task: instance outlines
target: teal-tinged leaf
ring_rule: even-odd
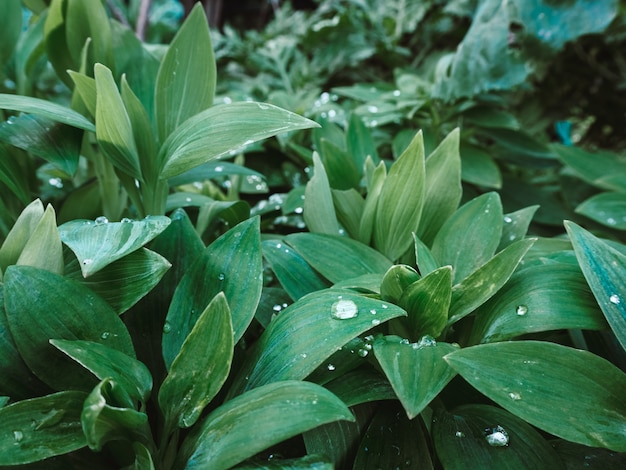
[[[0,396],[0,408],[3,408],[8,402],[10,397],[6,396]]]
[[[580,178],[589,183],[594,184],[608,176],[622,174],[626,172],[626,161],[617,153],[605,151],[593,152],[589,152],[579,147],[559,145],[552,145],[553,150],[557,152],[560,159],[567,165],[573,169]]]
[[[334,283],[362,275],[376,273],[384,273],[392,264],[390,260],[375,250],[357,241],[336,235],[330,235],[314,233],[294,233],[285,237],[285,241],[294,248],[315,270]]]
[[[358,239],[359,235],[361,219],[365,202],[363,198],[359,192],[353,188],[345,191],[332,190],[333,201],[338,221],[345,229],[347,233],[351,238]]]
[[[497,129],[483,129],[483,132],[488,138],[493,139],[502,150],[506,158],[516,161],[524,161],[530,158],[537,159],[546,159],[550,160],[558,158],[555,152],[547,145],[537,140],[527,132],[521,130],[503,129]]]
[[[498,193],[490,192],[475,198],[462,206],[447,221],[437,234],[432,246],[432,255],[442,265],[451,265],[454,269],[454,282],[458,283],[479,267],[486,263],[494,254],[501,237],[503,220],[502,207]]]
[[[339,190],[346,190],[352,188],[358,188],[361,177],[360,173],[362,167],[358,167],[351,155],[341,148],[322,137],[319,151],[328,177],[331,188]]]
[[[4,69],[9,60],[14,53],[14,49],[18,42],[22,28],[22,9],[21,2],[17,0],[6,0],[3,5],[3,14],[0,20],[0,70]]]
[[[159,391],[158,399],[160,408],[165,413],[166,428],[171,429],[172,425],[187,429],[197,421],[206,405],[214,398],[221,388],[229,373],[233,355],[234,344],[230,310],[223,293],[218,293],[200,316],[184,342],[178,354],[171,365],[168,374]]]
[[[99,343],[79,340],[70,341],[53,339],[49,342],[58,349],[90,371],[100,380],[109,378],[124,390],[130,398],[146,403],[152,389],[152,378],[146,366],[134,358],[120,351]]]
[[[500,189],[502,186],[502,177],[498,166],[491,155],[481,148],[465,143],[461,143],[462,169],[462,180],[466,182],[494,189]]]
[[[160,177],[167,179],[185,172],[201,164],[228,154],[250,144],[276,135],[283,132],[314,127],[316,123],[298,115],[272,105],[252,102],[237,102],[229,104],[216,105],[188,119],[174,130],[161,147],[158,159],[163,165]]]
[[[408,343],[392,337],[382,337],[374,342],[373,349],[376,358],[403,406],[409,419],[413,419],[437,396],[457,373],[442,359],[445,355],[458,349],[447,343],[426,341],[422,343]]]
[[[565,225],[567,230],[583,273],[600,307],[617,338],[624,349],[626,348],[626,256],[606,244],[601,240],[572,222],[566,220]]]
[[[96,84],[95,79],[84,74],[69,70],[68,73],[73,82],[75,87],[74,89],[79,95],[88,112],[94,117],[96,116],[97,99]]]
[[[520,124],[513,114],[506,111],[489,106],[479,105],[463,111],[462,116],[463,120],[471,124],[482,127],[493,128],[516,129],[520,129]]]
[[[29,113],[48,118],[48,119],[85,130],[95,132],[96,128],[89,120],[82,115],[68,108],[50,101],[32,97],[6,94],[0,94],[0,108]]]
[[[243,367],[234,385],[234,391],[253,388],[280,380],[301,380],[308,376],[332,354],[353,338],[393,318],[405,315],[404,311],[395,305],[359,295],[349,291],[323,290],[303,297],[283,311],[270,324],[256,344],[254,352]]]
[[[380,159],[370,130],[356,113],[351,113],[346,132],[346,141],[348,154],[354,159],[357,168],[363,169],[367,158],[370,157],[373,163],[377,164]]]
[[[255,459],[234,467],[238,470],[334,470],[334,467],[325,454],[313,455],[310,454],[303,457],[289,459],[277,458],[272,455],[267,460],[261,461]]]
[[[84,277],[88,277],[115,261],[140,248],[163,232],[170,223],[170,219],[164,216],[149,216],[141,220],[132,220],[128,219],[121,222],[109,222],[104,219],[99,218],[95,221],[83,220],[76,220],[65,223],[59,227],[61,239],[75,254],[80,263],[82,273]]]
[[[335,396],[320,386],[309,382],[293,381],[284,381],[266,385],[236,397],[214,410],[184,442],[179,455],[179,463],[190,470],[210,467],[217,470],[229,468],[264,449],[281,441],[326,423],[341,420],[353,421],[354,417],[347,407]],[[249,439],[251,429],[255,430],[255,439]],[[224,429],[230,430],[225,434]]]
[[[626,419],[626,404],[623,399],[623,391],[626,386],[626,374],[606,360],[586,351],[578,350],[552,343],[533,341],[520,341],[486,344],[462,349],[445,356],[445,360],[472,386],[502,407],[540,429],[559,437],[593,447],[603,447],[622,452],[626,449],[626,437],[623,432]],[[585,399],[573,399],[573,397],[585,397]]]
[[[359,368],[343,374],[339,369],[340,363],[337,367],[333,363],[329,363],[333,366],[338,368],[332,370],[331,373],[337,371],[339,377],[323,385],[338,397],[348,406],[352,407],[364,403],[374,402],[382,400],[395,400],[397,397],[389,381],[381,373],[365,368]],[[350,353],[354,355],[357,351]]]
[[[559,439],[550,441],[550,443],[557,453],[562,461],[568,469],[572,469],[588,467],[594,467],[609,470],[619,470],[626,466],[626,453],[613,452],[602,448],[593,448]]]
[[[4,144],[0,142],[0,182],[3,183],[8,191],[12,192],[20,203],[26,205],[31,199],[31,191],[29,181],[30,175],[23,172],[21,162],[18,158],[24,155],[22,151]],[[8,227],[4,227],[4,232],[8,231]]]
[[[145,445],[151,441],[147,415],[130,408],[116,406],[116,386],[113,380],[108,378],[101,381],[93,390],[85,400],[81,415],[81,424],[90,450],[100,451],[105,444],[110,441],[124,440],[132,442],[139,441]]]
[[[586,216],[606,226],[621,230],[626,230],[626,192],[604,192],[591,197],[583,202],[576,208],[576,212]]]
[[[452,291],[452,267],[444,266],[432,272],[411,284],[404,290],[397,304],[407,311],[407,317],[399,321],[406,326],[410,339],[416,341],[424,335],[438,337],[445,328],[448,318],[448,310],[450,306]]]
[[[461,177],[461,161],[459,150],[460,132],[458,128],[449,134],[429,156],[425,163],[425,184],[423,208],[417,232],[418,237],[426,244],[430,245],[439,230],[448,218],[454,213],[458,206],[462,196]]]
[[[383,184],[376,210],[375,224],[373,230],[373,238],[375,247],[391,260],[396,260],[408,250],[413,242],[412,233],[417,231],[424,203],[425,185],[425,163],[424,146],[422,133],[418,132],[407,148],[392,166]]]
[[[370,245],[372,238],[379,199],[386,177],[386,167],[384,162],[380,162],[375,168],[372,159],[366,159],[366,166],[367,194],[360,223],[358,240],[365,244]]]
[[[195,182],[201,182],[210,179],[233,175],[256,176],[254,177],[263,178],[262,174],[244,166],[224,161],[212,161],[202,164],[190,170],[169,179],[168,182],[170,186],[178,186]]]
[[[403,293],[409,286],[420,279],[419,273],[413,268],[407,265],[393,265],[384,275],[380,288],[381,297],[383,300],[392,302],[397,304]]]
[[[187,18],[172,41],[161,63],[157,77],[155,92],[155,111],[159,140],[164,143],[169,135],[183,122],[208,108],[213,102],[216,83],[216,67],[206,15],[201,5],[196,5]]]
[[[521,419],[502,409],[487,405],[464,405],[449,412],[441,410],[437,412],[432,424],[432,435],[436,452],[444,468],[456,470],[471,468],[486,468],[535,469],[539,468],[564,469],[563,465],[552,446],[533,428]],[[489,445],[488,436],[494,433],[494,429],[496,434],[490,438],[494,445]]]
[[[62,246],[58,230],[56,224],[55,212],[52,206],[48,205],[44,213],[28,239],[21,252],[16,264],[21,265],[32,266],[40,269],[44,269],[57,274],[63,274],[63,259]]]
[[[61,389],[94,386],[91,377],[63,354],[49,344],[49,339],[83,340],[92,341],[106,345],[134,357],[134,351],[128,331],[116,313],[100,298],[87,288],[75,282],[52,273],[27,266],[9,266],[5,276],[5,308],[10,331],[21,356],[32,371],[41,379],[54,388]]]
[[[79,449],[86,446],[86,441],[81,427],[80,418],[83,403],[87,395],[83,392],[73,391],[64,391],[59,393],[17,402],[0,409],[0,421],[3,425],[0,429],[0,465],[6,466],[17,465],[40,461],[53,456],[65,454]]]
[[[504,221],[501,239],[497,251],[500,251],[515,242],[524,238],[525,237],[532,218],[539,207],[536,205],[534,206],[530,206],[508,214],[505,214],[503,220]]]
[[[415,253],[418,270],[422,276],[424,276],[435,270],[440,266],[433,256],[431,250],[416,236],[414,236],[415,249]]]
[[[232,324],[235,336],[235,342],[241,338],[254,316],[261,295],[262,285],[262,255],[259,229],[260,225],[259,217],[254,217],[234,227],[208,246],[182,278],[175,292],[167,315],[163,338],[163,356],[169,368],[200,315],[218,292],[224,292],[232,317]]]
[[[333,287],[343,289],[349,289],[365,293],[369,293],[380,294],[380,288],[384,275],[379,273],[367,274],[344,280],[333,284]]]
[[[310,181],[306,185],[303,216],[309,231],[334,235],[338,234],[340,229],[335,212],[329,180],[324,166],[317,153],[313,153],[314,173]]]
[[[106,266],[96,273],[86,278],[82,276],[79,262],[75,257],[65,269],[65,276],[87,286],[105,300],[119,315],[127,311],[156,286],[171,266],[170,262],[156,252],[141,248]]]
[[[286,244],[281,241],[273,240],[267,240],[262,243],[263,255],[271,267],[280,283],[285,290],[293,300],[297,300],[307,294],[329,287],[329,285],[306,261],[297,251],[290,249]]]
[[[134,138],[132,124],[110,69],[97,63],[94,69],[97,94],[96,117],[96,134],[99,146],[113,165],[124,173],[139,180],[143,180],[137,146]]]
[[[449,315],[449,324],[452,324],[470,313],[494,295],[507,281],[513,273],[524,256],[534,243],[536,239],[527,239],[516,242],[497,254],[482,266],[477,269],[453,287]]]
[[[67,2],[63,0],[52,0],[48,5],[48,9],[44,26],[44,40],[46,56],[53,67],[57,75],[65,84],[68,88],[72,88],[72,82],[66,72],[68,70],[76,70],[80,66],[72,60],[72,55],[68,47],[66,33],[65,14],[67,10]]]
[[[527,334],[560,329],[603,329],[607,327],[601,312],[578,267],[558,263],[554,264],[531,266],[513,275],[497,294],[476,311],[475,320],[469,344],[503,341]]]

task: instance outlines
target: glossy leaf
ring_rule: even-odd
[[[442,359],[445,355],[458,349],[447,343],[438,342],[434,344],[427,341],[421,344],[404,342],[392,337],[384,337],[374,341],[374,353],[385,374],[403,406],[409,419],[413,419],[437,396],[457,373]]]
[[[509,214],[505,214],[503,220],[504,221],[501,239],[497,251],[500,251],[513,243],[522,239],[525,237],[529,226],[532,219],[539,206],[535,205],[524,208]]]
[[[626,256],[606,244],[601,240],[572,222],[566,221],[565,226],[567,230],[583,273],[601,309],[622,347],[626,350]]]
[[[169,372],[159,391],[159,405],[165,415],[166,427],[176,425],[182,428],[190,427],[197,421],[206,405],[214,398],[221,388],[229,373],[233,355],[234,342],[230,311],[224,293],[218,293],[199,317],[170,367]]]
[[[0,69],[3,69],[9,60],[19,39],[22,25],[22,10],[21,3],[17,0],[9,0],[4,3],[4,11],[0,21]]]
[[[69,70],[68,73],[73,82],[74,82],[75,90],[79,95],[88,112],[94,117],[96,116],[97,100],[96,84],[95,79],[84,74]]]
[[[335,470],[333,464],[329,462],[327,455],[312,455],[310,454],[303,457],[289,459],[275,458],[272,454],[267,461],[250,460],[248,463],[244,463],[235,467],[238,470]]]
[[[418,132],[407,148],[392,166],[383,184],[377,207],[373,234],[374,246],[391,260],[396,260],[409,249],[412,243],[412,233],[417,231],[423,207],[425,190],[424,146],[422,133]]]
[[[491,155],[481,148],[467,143],[461,143],[460,151],[462,156],[462,179],[463,181],[493,189],[500,189],[502,186],[502,177],[498,166]]]
[[[161,147],[158,160],[163,164],[161,178],[167,179],[185,172],[196,166],[218,158],[251,143],[262,140],[283,132],[314,127],[316,123],[298,115],[272,105],[252,102],[237,102],[226,105],[216,105],[188,119],[174,130]]]
[[[232,317],[232,324],[235,335],[235,342],[239,340],[252,320],[261,295],[262,285],[262,258],[259,228],[259,217],[248,220],[234,227],[212,243],[188,270],[181,280],[172,298],[165,324],[169,326],[168,332],[163,334],[163,356],[168,367],[172,364],[187,337],[200,315],[218,292],[224,292]]]
[[[314,170],[313,176],[306,186],[303,217],[309,231],[312,232],[334,235],[338,234],[340,230],[333,203],[332,194],[327,174],[323,164],[317,153],[313,153]]]
[[[168,180],[169,186],[178,186],[195,182],[199,182],[209,179],[233,175],[255,176],[263,179],[263,174],[246,167],[225,161],[211,161],[202,164],[186,172],[173,177]]]
[[[102,63],[111,66],[114,62],[113,56],[111,30],[106,10],[99,0],[65,0],[65,35],[68,49],[75,64],[81,63],[81,55],[86,41],[90,40],[90,52],[86,66],[90,70],[94,63]]]
[[[626,419],[626,405],[623,399],[623,391],[626,386],[626,374],[606,360],[586,351],[578,350],[552,343],[533,341],[521,341],[486,344],[462,349],[445,356],[445,360],[467,381],[479,391],[507,410],[542,430],[571,441],[594,447],[603,447],[622,452],[626,449],[626,438],[622,430]],[[572,400],[578,396],[584,396],[585,400]]]
[[[348,126],[346,132],[346,141],[348,154],[355,160],[356,167],[360,169],[364,167],[366,159],[370,157],[373,163],[378,164],[379,158],[375,143],[372,137],[370,129],[366,126],[362,119],[356,113],[352,113],[348,122]]]
[[[365,403],[374,402],[382,400],[393,400],[398,399],[388,380],[380,373],[364,368],[359,368],[346,373],[342,373],[339,367],[332,364],[336,368],[332,372],[338,371],[339,376],[335,379],[323,385],[341,399],[346,405],[351,407]]]
[[[620,230],[626,230],[626,193],[610,192],[604,192],[596,195],[586,200],[576,208],[576,212],[586,216],[606,226]]]
[[[391,261],[381,254],[368,246],[354,240],[336,235],[331,235],[315,233],[296,233],[285,236],[285,241],[295,249],[317,271],[332,282],[338,282],[362,275],[376,273],[383,273],[392,265]]]
[[[18,265],[32,266],[37,268],[44,269],[57,274],[63,274],[63,261],[62,246],[57,227],[56,222],[55,212],[51,205],[48,205],[44,213],[25,244],[16,263]]]
[[[403,293],[409,286],[420,279],[419,273],[413,268],[407,265],[394,265],[388,269],[383,278],[380,288],[381,297],[383,300],[392,302],[397,304]]]
[[[80,415],[86,394],[78,391],[64,391],[58,393],[22,401],[0,408],[0,421],[3,425],[0,429],[0,465],[17,465],[40,461],[54,456],[68,453],[86,446],[86,441],[80,424]]]
[[[415,249],[415,253],[418,270],[422,276],[424,276],[436,270],[440,266],[433,256],[431,250],[417,236],[414,236]]]
[[[85,130],[95,132],[95,125],[82,115],[71,109],[47,100],[25,96],[6,94],[0,94],[0,108],[29,113],[48,118],[48,119]]]
[[[367,158],[366,162],[367,194],[360,223],[358,240],[365,244],[370,245],[372,238],[378,205],[380,196],[387,174],[384,162],[380,162],[378,166],[374,167],[373,160]],[[371,171],[367,172],[368,164],[371,164]]]
[[[329,181],[330,186],[335,189],[341,190],[345,190],[358,187],[360,180],[360,171],[351,155],[341,148],[323,138],[321,140],[320,152]]]
[[[64,224],[59,227],[61,239],[76,255],[80,263],[83,276],[88,277],[113,262],[140,248],[164,231],[170,223],[170,219],[163,216],[149,216],[141,220],[126,220],[122,222],[110,222],[99,219],[95,221],[83,220],[74,220]]]
[[[339,420],[353,421],[352,413],[338,398],[320,386],[309,382],[291,381],[282,381],[257,388],[232,399],[212,412],[201,424],[198,430],[184,441],[180,454],[180,463],[190,470],[204,468],[208,465],[217,470],[229,468],[264,449],[274,444],[323,424]],[[250,440],[250,429],[255,429],[256,439]],[[285,420],[284,416],[289,416],[290,420]],[[225,434],[224,429],[230,430]]]
[[[34,373],[45,382],[57,389],[84,387],[88,384],[93,385],[93,381],[75,364],[49,344],[49,339],[84,340],[101,343],[134,357],[134,352],[130,336],[124,325],[117,315],[104,301],[82,285],[49,272],[26,266],[12,266],[7,269],[5,280],[5,306],[9,327],[21,356]]]
[[[626,172],[626,164],[619,154],[605,151],[595,152],[589,152],[581,148],[573,146],[553,145],[553,149],[558,153],[560,159],[575,171],[578,176],[589,183],[594,184],[610,175],[618,175]]]
[[[352,188],[346,191],[332,190],[333,201],[338,221],[345,229],[347,233],[351,238],[358,239],[362,214],[364,209],[365,201],[359,192],[356,189]]]

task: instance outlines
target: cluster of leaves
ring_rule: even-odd
[[[0,466],[44,465],[48,468],[442,468],[569,468],[588,462],[619,465],[626,450],[623,354],[626,347],[626,246],[619,241],[625,227],[625,161],[617,152],[589,152],[569,143],[548,144],[544,123],[520,99],[531,92],[517,89],[545,73],[546,63],[580,35],[619,27],[617,2],[484,2],[324,1],[310,16],[284,8],[263,33],[214,35],[215,53],[203,11],[197,5],[167,46],[147,45],[111,16],[100,0],[7,1],[1,40],[13,54],[0,59],[6,78],[0,100],[7,121],[0,125],[0,234]],[[566,195],[582,218],[565,222],[565,236],[547,238],[544,230],[528,236],[533,217],[563,233],[563,207],[553,202],[573,180],[583,187]],[[549,210],[542,215],[528,197],[515,197],[530,178]],[[437,36],[460,44],[455,54],[433,45]],[[423,43],[432,44],[409,66],[412,49]],[[577,22],[593,3],[593,21]],[[25,30],[20,29],[26,6],[32,12]],[[217,62],[228,79],[217,84]],[[595,235],[580,222],[604,230]],[[247,70],[236,62],[244,55],[248,61]],[[357,74],[366,65],[371,78]]]

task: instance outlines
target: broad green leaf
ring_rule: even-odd
[[[169,186],[178,186],[195,182],[201,182],[210,179],[233,175],[255,176],[260,178],[264,178],[262,174],[247,167],[224,161],[211,161],[200,165],[186,172],[173,177],[168,180]]]
[[[42,219],[45,211],[42,203],[40,199],[36,199],[23,209],[11,230],[6,237],[0,248],[0,271],[4,272],[9,265],[16,264],[25,246]]]
[[[352,188],[358,188],[360,181],[360,167],[357,167],[355,162],[351,155],[346,151],[327,140],[321,138],[320,154],[332,189],[345,190]]]
[[[76,220],[65,223],[59,227],[62,241],[74,252],[80,263],[83,276],[88,277],[117,260],[140,248],[163,232],[170,223],[170,219],[164,216],[149,216],[141,220],[134,220],[126,219],[121,222],[109,222],[104,218],[98,218],[94,221],[84,220]]]
[[[622,452],[626,449],[626,437],[623,430],[626,419],[626,404],[623,399],[623,391],[626,386],[626,375],[610,362],[591,353],[548,342],[522,341],[486,344],[462,349],[445,356],[445,360],[467,381],[479,391],[507,410],[542,430],[565,439],[594,447],[603,447]]]
[[[419,237],[425,244],[430,245],[438,231],[445,222],[457,209],[462,196],[461,177],[461,161],[459,150],[460,131],[458,127],[447,136],[425,161],[425,183],[423,209],[418,228],[416,232]]]
[[[200,315],[218,292],[224,292],[232,317],[232,324],[236,342],[241,338],[253,318],[261,295],[262,285],[262,257],[259,227],[259,218],[255,217],[235,226],[207,247],[185,274],[176,289],[169,308],[163,333],[163,356],[169,369],[184,342]]]
[[[504,221],[501,239],[497,251],[500,251],[515,242],[524,238],[525,237],[532,218],[539,206],[535,205],[536,206],[530,206],[508,214],[505,214],[503,220]]]
[[[143,180],[138,151],[133,132],[132,124],[110,69],[97,63],[94,69],[97,94],[96,119],[96,133],[98,144],[109,160],[114,166],[124,173],[139,180]]]
[[[537,159],[556,159],[557,155],[552,150],[549,146],[537,140],[529,134],[522,130],[502,129],[489,129],[482,132],[489,138],[494,140],[502,149],[507,159],[511,159],[515,161],[526,161],[530,158]]]
[[[382,400],[395,400],[397,397],[389,381],[380,373],[370,369],[360,368],[354,370],[346,373],[342,373],[337,366],[331,365],[338,368],[331,372],[338,371],[338,378],[327,383],[324,386],[338,397],[348,406],[352,407],[363,403],[374,402]]]
[[[374,273],[384,273],[392,264],[390,260],[375,250],[355,240],[340,236],[315,233],[294,233],[285,237],[285,241],[294,248],[315,270],[334,283],[362,275]]]
[[[54,273],[62,275],[64,268],[61,239],[56,224],[56,217],[55,212],[52,206],[48,205],[43,215],[24,246],[16,263],[18,265],[32,266],[40,269],[44,269]]]
[[[54,456],[68,453],[86,446],[86,441],[81,427],[80,418],[83,403],[87,395],[78,391],[64,391],[50,395],[17,402],[0,409],[0,421],[2,425],[0,432],[0,465],[6,466],[17,465],[40,461]]]
[[[373,400],[373,395],[365,396],[367,391],[357,388],[346,390],[342,386],[348,382],[354,384],[355,380],[350,375],[359,370],[369,370],[367,357],[372,348],[372,342],[375,335],[368,335],[363,338],[358,337],[354,337],[333,353],[329,355],[315,370],[306,377],[307,381],[317,383],[326,387],[338,378],[348,377],[348,379],[340,382],[332,391],[348,406]],[[371,382],[371,379],[363,378],[363,382]]]
[[[593,448],[559,439],[550,441],[550,443],[557,453],[562,461],[568,469],[573,469],[594,466],[608,470],[619,470],[626,466],[626,454],[614,452],[601,448]]]
[[[360,222],[358,240],[367,245],[371,244],[378,204],[380,195],[387,175],[385,163],[381,161],[375,168],[372,159],[366,159],[366,169],[369,163],[372,168],[370,172],[366,171],[367,185],[368,190]]]
[[[413,268],[407,265],[394,265],[388,269],[383,278],[380,288],[381,298],[386,301],[392,302],[397,304],[403,293],[409,286],[420,279],[419,273]]]
[[[75,64],[81,63],[81,55],[86,41],[90,40],[90,52],[87,63],[83,64],[90,70],[96,62],[105,64],[112,68],[114,63],[113,57],[111,29],[105,8],[100,0],[65,0],[65,35],[68,49]]]
[[[534,243],[536,239],[527,239],[518,241],[503,250],[462,280],[452,288],[452,298],[450,306],[448,323],[452,324],[470,313],[492,297],[507,281],[513,273],[524,256]]]
[[[383,184],[376,210],[375,222],[373,230],[374,246],[391,260],[396,260],[408,250],[412,243],[412,233],[417,231],[424,203],[425,187],[425,163],[424,146],[422,133],[418,132],[407,148],[392,166]]]
[[[301,380],[308,376],[332,354],[353,338],[393,318],[405,315],[404,311],[395,305],[359,295],[349,291],[323,290],[308,295],[300,299],[283,311],[272,321],[255,346],[254,352],[243,367],[234,386],[235,393],[238,389],[249,389],[281,380]]]
[[[213,102],[216,83],[216,67],[206,15],[201,5],[196,5],[187,18],[172,41],[161,63],[157,76],[155,92],[155,114],[157,123],[158,135],[160,142],[165,142],[169,135],[186,120],[208,108]]]
[[[271,267],[280,283],[285,290],[293,300],[297,300],[307,294],[329,287],[328,283],[315,271],[297,251],[290,249],[283,241],[267,240],[262,242],[263,255]]]
[[[257,388],[232,399],[213,411],[183,443],[179,456],[179,463],[189,470],[211,467],[216,470],[229,468],[264,449],[272,445],[326,423],[341,420],[353,421],[354,417],[347,407],[335,396],[320,386],[309,382],[291,381],[282,381]],[[249,439],[251,429],[255,430],[255,439]],[[225,434],[224,429],[230,430]]]
[[[97,100],[96,84],[95,79],[84,74],[69,70],[68,73],[73,82],[75,87],[74,89],[80,96],[88,112],[94,117],[96,116]]]
[[[474,326],[470,339],[470,344],[501,341],[532,333],[563,329],[603,329],[607,327],[601,312],[578,267],[558,263],[554,264],[531,266],[513,275],[497,294],[476,311]]]
[[[244,146],[273,136],[279,133],[295,130],[316,127],[316,123],[298,115],[272,105],[252,102],[236,102],[231,104],[216,105],[188,119],[173,131],[161,147],[158,159],[163,165],[160,178],[167,179],[185,172],[207,161],[214,160]]]
[[[170,262],[157,253],[143,247],[106,266],[96,273],[86,278],[82,276],[80,264],[75,257],[65,268],[65,276],[87,286],[105,300],[119,315],[127,311],[156,286],[171,266]]]
[[[432,435],[437,455],[446,469],[457,470],[472,468],[494,469],[498,468],[530,470],[540,468],[563,469],[563,465],[552,446],[533,428],[521,419],[499,408],[487,405],[464,405],[449,412],[442,410],[438,411],[432,424]]]
[[[623,158],[617,153],[605,151],[593,152],[589,152],[579,147],[559,145],[552,145],[553,150],[557,152],[561,160],[575,171],[578,176],[589,183],[594,184],[610,175],[618,175],[626,172],[626,163]]]
[[[407,328],[410,335],[409,339],[416,340],[426,335],[434,337],[438,337],[445,328],[448,318],[448,310],[450,306],[452,291],[452,267],[444,266],[432,272],[413,283],[406,288],[398,301],[398,305],[407,311],[407,318],[400,320]]]
[[[333,284],[333,287],[343,289],[349,289],[361,292],[368,293],[380,294],[380,288],[383,278],[383,274],[377,273],[375,274],[366,274],[340,282]]]
[[[501,237],[503,220],[502,207],[498,193],[490,192],[475,198],[462,206],[450,217],[437,234],[432,245],[432,255],[442,265],[451,265],[454,269],[454,283],[458,283],[479,267],[486,263],[494,254]]]
[[[16,345],[22,357],[31,370],[42,380],[57,389],[93,386],[93,381],[84,371],[49,344],[49,339],[83,340],[92,341],[106,345],[134,357],[134,351],[130,336],[124,325],[116,313],[100,298],[87,288],[75,282],[49,272],[26,266],[10,266],[7,270],[5,278],[5,309],[10,330]]]
[[[461,172],[463,181],[493,189],[500,189],[502,186],[502,177],[498,166],[491,155],[481,148],[465,143],[461,143],[460,150],[462,157],[462,168]]]
[[[20,0],[6,0],[3,5],[3,14],[0,18],[0,70],[3,70],[14,52],[14,49],[18,41],[22,27],[22,8]]]
[[[345,229],[348,234],[351,238],[358,239],[359,235],[360,225],[365,202],[363,198],[357,190],[352,188],[346,191],[332,190],[333,201],[338,221]]]
[[[29,181],[30,175],[23,172],[21,162],[19,158],[23,155],[22,151],[4,144],[0,142],[0,180],[10,192],[12,192],[20,203],[26,205],[31,199],[31,191]],[[4,232],[8,231],[8,227],[4,227]]]
[[[572,222],[566,220],[565,225],[584,275],[601,309],[622,347],[626,350],[626,256],[606,244],[601,240]]]
[[[68,47],[66,33],[65,15],[67,10],[67,0],[53,0],[48,2],[49,6],[44,27],[44,39],[46,54],[55,71],[57,76],[63,81],[68,88],[71,88],[72,82],[66,72],[67,70],[78,69],[78,65],[72,59],[72,55]]]
[[[576,208],[576,212],[586,216],[609,227],[621,230],[626,230],[626,193],[610,192],[606,192],[595,195],[586,200]]]
[[[8,402],[10,398],[11,397],[5,396],[0,396],[0,408],[3,408]]]
[[[443,356],[458,349],[447,343],[427,341],[412,343],[392,337],[382,337],[374,342],[373,348],[375,356],[404,408],[409,419],[413,419],[437,396],[457,373],[443,360]]]
[[[463,120],[471,124],[482,127],[493,128],[518,129],[520,128],[520,124],[513,114],[506,111],[489,106],[483,105],[478,105],[462,112],[462,116]]]
[[[52,339],[50,343],[91,372],[100,380],[109,378],[118,385],[134,400],[139,400],[146,403],[152,389],[153,382],[150,373],[144,364],[132,357],[120,351],[99,343],[79,340],[70,341]]]
[[[339,233],[340,229],[335,212],[331,190],[325,168],[320,159],[318,153],[313,153],[314,170],[313,176],[306,186],[303,213],[303,217],[310,232],[314,232],[335,235]]]
[[[303,457],[288,459],[271,457],[264,461],[252,460],[236,466],[236,470],[334,470],[334,467],[325,454],[315,455],[310,454]]]
[[[356,113],[352,113],[348,122],[348,126],[346,132],[346,141],[348,154],[351,155],[355,162],[357,168],[363,169],[367,158],[370,157],[373,163],[377,164],[380,159],[370,130]]]
[[[424,276],[435,270],[439,267],[439,263],[435,259],[432,254],[431,250],[414,234],[415,253],[418,270],[422,276]]]
[[[6,94],[0,94],[0,108],[29,113],[48,118],[48,119],[81,129],[93,132],[96,130],[95,125],[82,115],[70,109],[63,106],[47,100],[32,97]]]
[[[172,425],[184,428],[190,427],[197,421],[206,405],[214,398],[221,388],[229,373],[233,355],[234,344],[230,310],[223,293],[218,293],[200,316],[184,342],[178,354],[171,365],[168,374],[159,391],[158,399],[160,408],[165,413],[166,428],[170,430]]]
[[[125,440],[132,442],[138,441],[145,445],[151,441],[147,415],[130,408],[115,407],[116,395],[115,385],[112,379],[106,378],[97,385],[85,400],[81,415],[81,423],[87,443],[91,450],[100,451],[105,444],[110,441]]]

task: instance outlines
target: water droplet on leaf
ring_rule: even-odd
[[[163,327],[163,333],[168,334],[166,333],[170,333],[171,329],[171,327],[170,323],[166,322]]]
[[[327,366],[327,369],[330,371],[334,371],[336,367],[332,364],[329,363]]]
[[[132,219],[124,217],[125,218],[122,218],[120,222],[123,223],[132,223],[133,221]]]
[[[82,261],[82,264],[86,266],[92,264],[93,262],[93,260],[88,258]]]
[[[105,340],[109,338],[110,337],[110,333],[108,332],[103,332],[101,335],[101,339]]]
[[[333,304],[331,308],[331,315],[333,318],[341,320],[355,318],[358,314],[358,308],[356,304],[351,300],[339,300]]]
[[[107,217],[103,216],[100,216],[95,219],[95,223],[96,225],[100,225],[107,224],[109,221]]]
[[[22,432],[18,430],[14,430],[16,431],[13,431],[13,436],[15,443],[17,443],[21,442],[24,436]]]
[[[485,438],[490,446],[499,447],[508,446],[509,442],[509,437],[507,432],[499,425],[494,428],[485,430],[486,434]]]
[[[218,275],[218,279],[221,281],[223,281],[225,278],[225,274],[223,273],[219,273]]]
[[[528,312],[528,307],[525,305],[518,305],[516,308],[516,314],[519,316],[523,316],[527,314]]]
[[[508,395],[510,399],[511,399],[515,401],[521,400],[521,396],[519,393],[515,392],[510,392]]]
[[[610,296],[609,301],[614,304],[616,305],[620,304],[620,297],[616,294],[614,294]]]
[[[461,438],[465,437],[465,434],[463,432],[459,431],[458,430],[455,434],[455,435],[457,438]]]

